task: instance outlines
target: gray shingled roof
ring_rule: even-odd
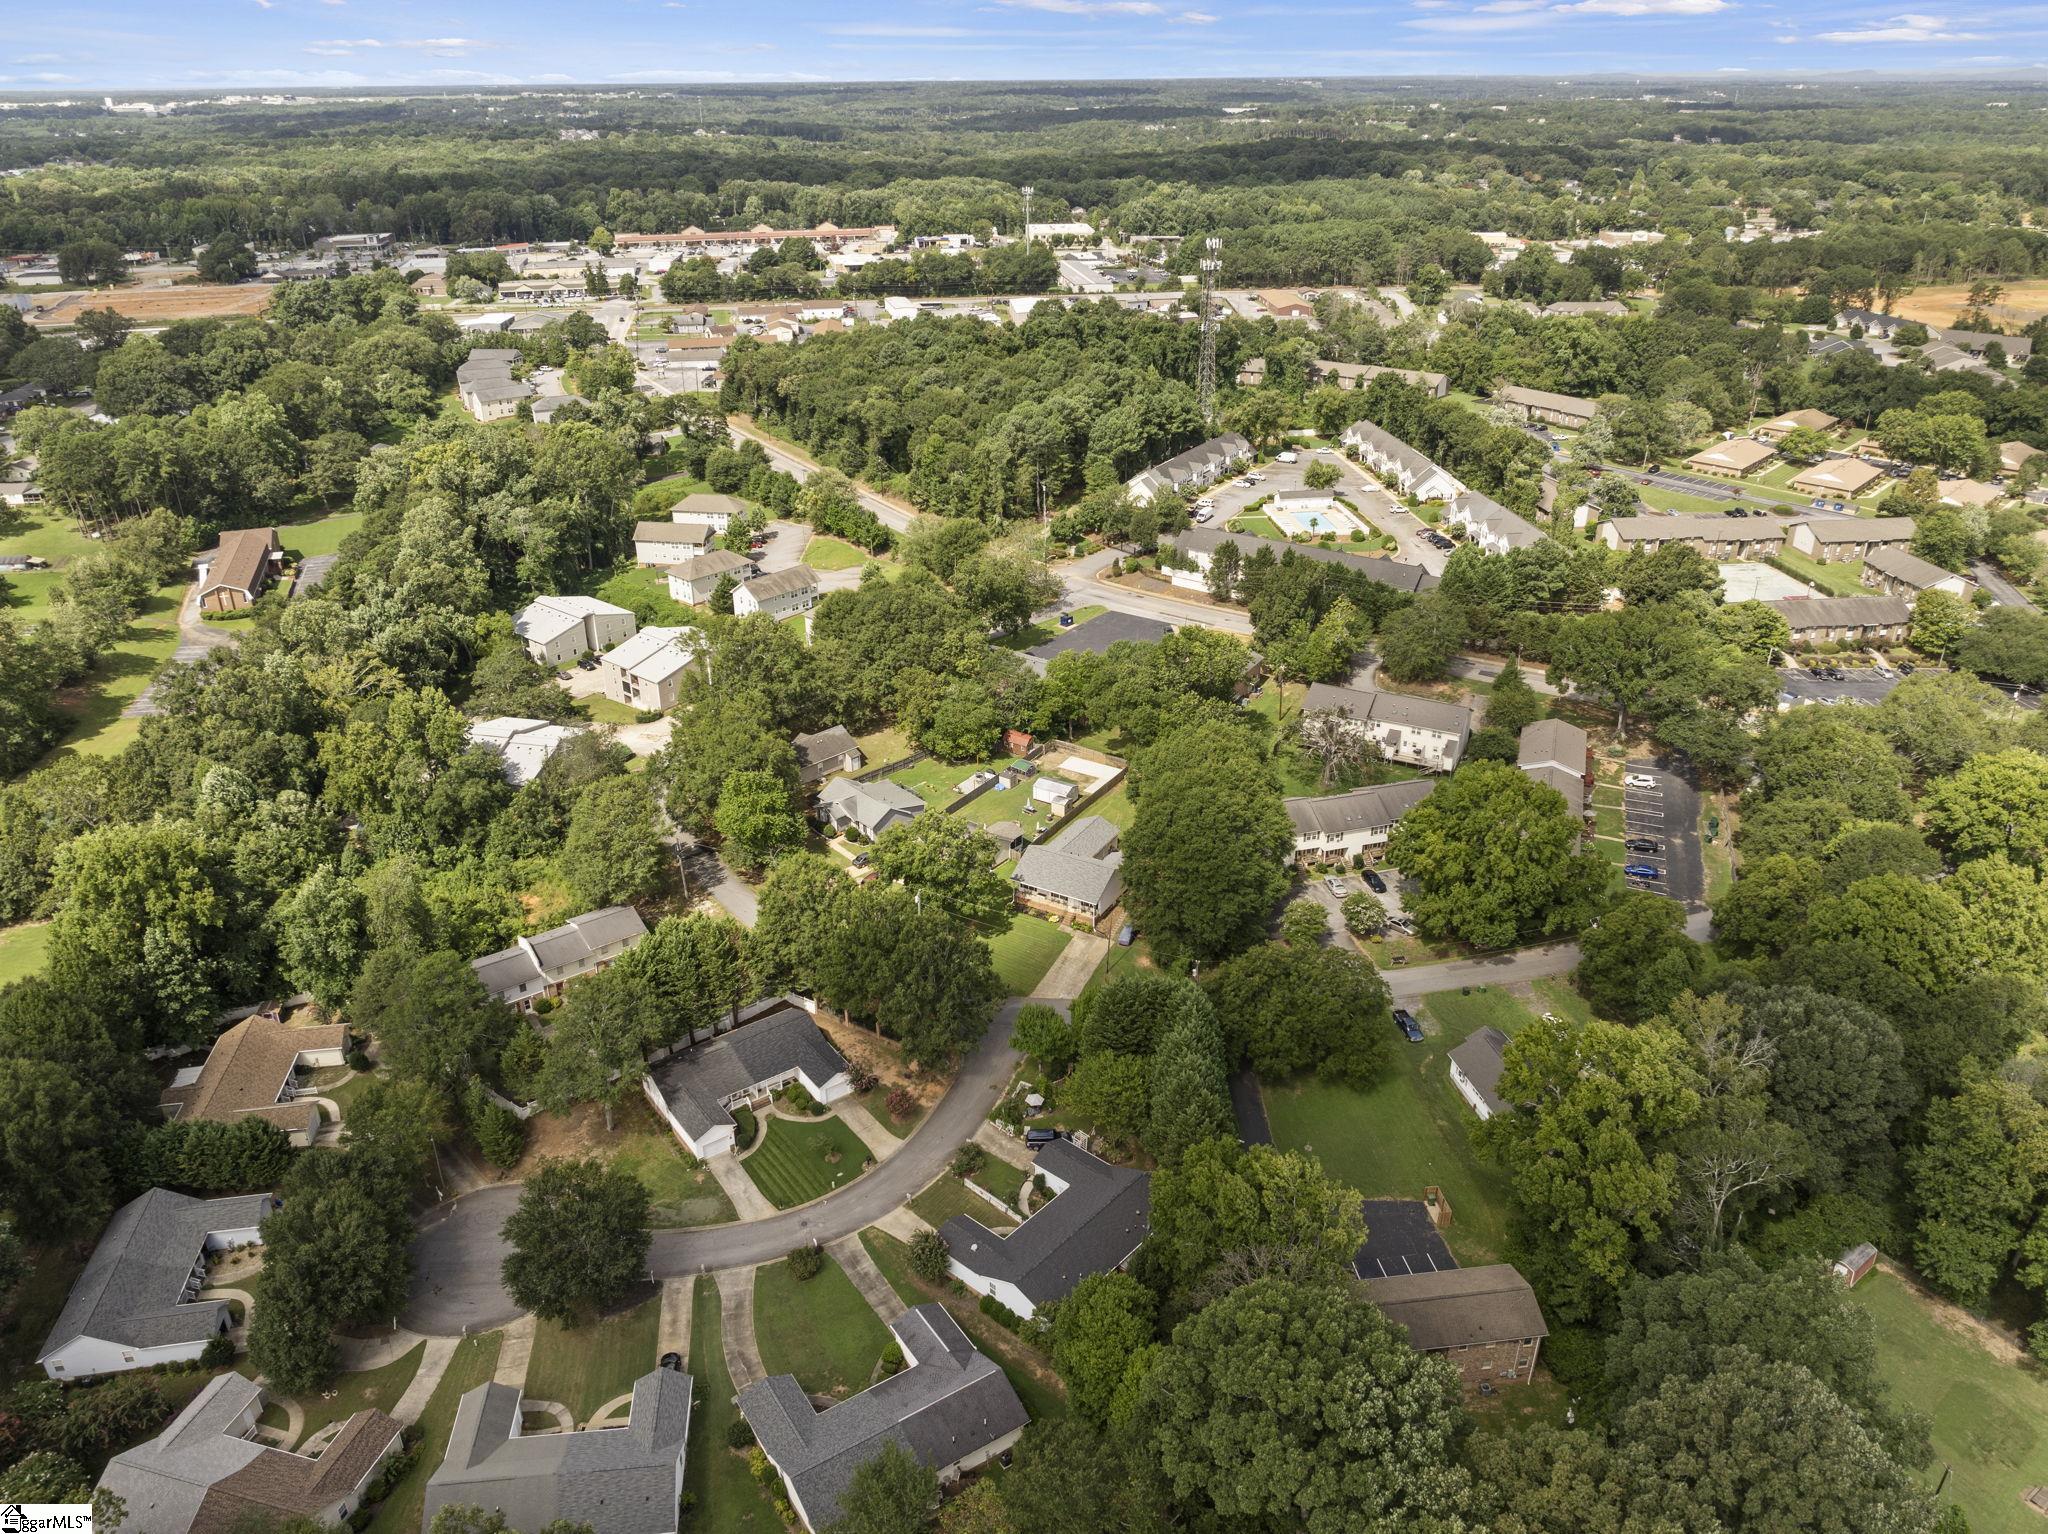
[[[545,978],[552,980],[601,949],[620,942],[633,942],[647,934],[644,922],[633,907],[624,905],[604,908],[573,918],[568,923],[472,961],[472,967],[487,991],[496,996]]]
[[[1025,847],[1012,874],[1013,881],[1024,889],[1057,895],[1093,907],[1099,907],[1120,877],[1121,853],[1110,849],[1118,834],[1117,828],[1103,817],[1090,815],[1077,819],[1047,841]]]
[[[842,726],[834,725],[824,730],[794,737],[791,745],[798,760],[800,781],[807,784],[823,780],[848,753],[859,753],[858,741]]]
[[[127,1510],[126,1527],[147,1534],[181,1534],[193,1524],[210,1489],[268,1452],[263,1445],[226,1431],[261,1395],[260,1389],[241,1374],[230,1372],[211,1380],[159,1436],[117,1455],[106,1468],[98,1484],[123,1499]]]
[[[1906,550],[1891,546],[1872,549],[1865,559],[1866,569],[1876,571],[1887,577],[1902,581],[1918,589],[1930,589],[1942,581],[1954,578],[1954,574]]]
[[[1368,1297],[1393,1321],[1407,1329],[1411,1345],[1423,1352],[1545,1337],[1548,1330],[1532,1288],[1514,1267],[1502,1264],[1365,1280]]]
[[[1786,618],[1793,634],[1820,627],[1896,625],[1910,622],[1912,605],[1905,597],[1874,595],[1857,597],[1836,597],[1820,596],[1771,600],[1766,605]]]
[[[926,812],[926,803],[915,791],[886,779],[864,782],[841,776],[828,781],[819,793],[819,805],[829,810],[839,810],[870,835],[891,812],[905,812],[913,816]]]
[[[206,1201],[158,1188],[145,1193],[114,1213],[43,1346],[40,1358],[83,1336],[141,1349],[204,1341],[215,1334],[220,1302],[182,1303],[187,1283],[210,1233],[257,1227],[270,1211],[272,1198],[266,1193]]]
[[[713,1128],[731,1126],[735,1121],[722,1104],[725,1099],[759,1083],[779,1078],[796,1068],[819,1087],[848,1069],[846,1062],[806,1012],[792,1006],[689,1049],[655,1072],[655,1082],[672,1114],[694,1141]]]
[[[1174,547],[1188,554],[1212,553],[1222,543],[1234,543],[1246,558],[1263,546],[1282,559],[1289,551],[1300,558],[1358,571],[1379,584],[1412,593],[1433,588],[1438,580],[1420,565],[1377,557],[1352,554],[1340,548],[1270,539],[1246,533],[1217,528],[1193,528],[1167,538]]]
[[[1383,785],[1365,787],[1335,795],[1289,798],[1282,802],[1297,836],[1338,834],[1394,824],[1432,791],[1435,781],[1424,778]]]
[[[1497,1094],[1504,1063],[1504,1051],[1508,1042],[1506,1034],[1496,1027],[1488,1026],[1477,1030],[1451,1051],[1449,1057],[1476,1089],[1491,1111],[1501,1113],[1508,1111],[1508,1105]]]
[[[1424,453],[1375,423],[1361,419],[1345,429],[1341,438],[1346,444],[1372,450],[1394,462],[1408,475],[1419,478],[1441,467]]]
[[[1304,702],[1304,714],[1334,709],[1362,723],[1385,724],[1463,735],[1470,731],[1471,711],[1459,705],[1387,691],[1357,689],[1321,683],[1311,683]]]
[[[1039,1168],[1068,1186],[1006,1236],[998,1236],[972,1216],[953,1216],[940,1230],[955,1260],[984,1277],[1011,1282],[1038,1306],[1064,1298],[1086,1277],[1120,1267],[1137,1249],[1149,1232],[1149,1175],[1109,1164],[1062,1138],[1042,1146],[1036,1154]]]
[[[744,583],[743,588],[758,601],[764,603],[784,597],[815,591],[818,583],[815,573],[808,566],[798,564],[760,575]]]
[[[558,1519],[588,1524],[609,1534],[666,1534],[676,1528],[677,1478],[691,1417],[692,1377],[675,1370],[655,1369],[636,1381],[627,1425],[571,1433],[519,1434],[520,1390],[500,1383],[483,1384],[460,1398],[445,1458],[428,1482],[422,1525],[428,1525],[445,1505],[473,1505],[501,1512],[512,1528],[531,1534]]]
[[[839,1520],[839,1500],[859,1468],[892,1441],[934,1470],[955,1463],[1028,1425],[1028,1414],[999,1366],[976,1350],[943,1306],[930,1302],[911,1309],[889,1325],[911,1366],[824,1411],[816,1411],[792,1375],[777,1375],[748,1385],[739,1392],[739,1405],[765,1453],[794,1488],[813,1528],[822,1529]]]

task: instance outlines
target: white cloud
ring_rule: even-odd
[[[490,45],[478,40],[452,37],[417,39],[380,39],[372,38],[319,40],[306,45],[305,52],[319,56],[346,57],[363,50],[394,49],[424,51],[440,56],[458,56]]]
[[[1711,14],[1730,8],[1729,0],[1574,0],[1574,2],[1553,7],[1560,13],[1630,16],[1663,15],[1686,16]]]
[[[896,38],[906,39],[967,37],[973,35],[968,29],[955,26],[934,25],[928,26],[881,23],[853,23],[829,26],[825,30],[832,35],[850,37]]]
[[[1190,25],[1205,26],[1216,23],[1220,18],[1214,14],[1197,10],[1190,10],[1181,13],[1174,18],[1177,23]]]
[[[1164,7],[1153,0],[996,0],[997,5],[1067,15],[1090,16],[1118,15],[1151,16],[1163,14]]]
[[[1892,17],[1863,27],[1818,33],[1819,40],[1839,44],[1883,43],[1928,43],[1984,40],[1985,34],[1951,30],[1947,18],[1910,13]]]

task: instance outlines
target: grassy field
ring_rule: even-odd
[[[1893,310],[1900,318],[1943,327],[1953,327],[1959,314],[1967,307],[1970,284],[1927,284],[1897,298]],[[2048,313],[2048,279],[2023,279],[2004,282],[1999,302],[1988,307],[1987,312],[1994,322],[2008,329],[2019,329]]]
[[[1307,1080],[1262,1085],[1275,1143],[1286,1149],[1313,1150],[1331,1174],[1369,1197],[1419,1197],[1426,1186],[1441,1186],[1451,1206],[1454,1221],[1445,1238],[1462,1264],[1500,1261],[1505,1241],[1505,1182],[1499,1172],[1480,1163],[1468,1136],[1475,1119],[1447,1077],[1447,1053],[1477,1028],[1491,1023],[1512,1034],[1535,1016],[1523,1004],[1494,986],[1432,994],[1419,1009],[1427,1035],[1422,1045],[1400,1044],[1393,1073],[1365,1092]]]
[[[872,1227],[861,1233],[861,1241],[892,1288],[908,1306],[935,1301],[943,1304],[978,1348],[1000,1365],[1035,1424],[1064,1419],[1069,1410],[1064,1387],[1044,1356],[980,1312],[974,1296],[954,1294],[954,1285],[933,1286],[918,1277],[910,1266],[908,1245]]]
[[[874,556],[864,550],[839,538],[828,536],[813,536],[805,546],[801,562],[815,571],[831,571],[862,568]]]
[[[622,563],[588,589],[588,594],[633,611],[643,626],[671,626],[692,624],[695,620],[694,609],[673,599],[669,594],[665,575],[658,570]]]
[[[463,1339],[418,1422],[422,1442],[419,1460],[381,1506],[369,1529],[376,1534],[420,1534],[426,1483],[439,1466],[445,1452],[459,1396],[493,1378],[503,1335],[492,1332]]]
[[[992,1229],[1002,1229],[1006,1225],[1001,1212],[967,1188],[959,1179],[947,1173],[911,1201],[909,1207],[934,1228],[942,1227],[946,1221],[958,1215],[970,1216]],[[1014,1217],[1007,1224],[1013,1226],[1018,1222]]]
[[[808,1281],[797,1282],[786,1262],[772,1262],[757,1269],[755,1280],[755,1331],[762,1362],[768,1374],[793,1373],[806,1393],[844,1398],[865,1388],[891,1339],[882,1322],[832,1256],[825,1255],[820,1271]]]
[[[389,1412],[408,1388],[423,1361],[425,1342],[380,1368],[341,1376],[331,1391],[299,1401],[304,1417],[301,1444],[324,1426],[347,1418],[360,1410],[373,1408]]]
[[[977,771],[1001,769],[1012,759],[1000,756],[983,763],[949,764],[930,757],[892,773],[887,780],[916,792],[925,802],[928,808],[941,809],[959,797],[961,784]]]
[[[1967,1332],[1947,1324],[1900,1279],[1878,1271],[1859,1283],[1850,1296],[1876,1319],[1878,1360],[1898,1401],[1931,1415],[1936,1462],[1927,1475],[1937,1481],[1945,1469],[1952,1471],[1945,1494],[1964,1508],[1974,1534],[2027,1534],[2040,1528],[2041,1519],[2019,1500],[2030,1487],[2048,1482],[2048,1383],[2038,1368],[2014,1366],[1996,1357]]]
[[[288,556],[295,561],[315,556],[338,553],[341,543],[362,525],[364,514],[357,512],[342,512],[298,523],[279,525],[279,539]]]
[[[665,1128],[653,1122],[651,1112],[647,1113],[648,1123],[633,1128],[612,1156],[613,1165],[633,1172],[646,1187],[651,1199],[650,1222],[654,1228],[677,1228],[724,1223],[738,1218],[735,1209],[714,1176],[700,1166],[693,1169],[686,1161],[680,1146]]]
[[[741,1163],[764,1196],[779,1208],[789,1208],[811,1201],[860,1176],[869,1153],[857,1135],[837,1118],[803,1122],[774,1118],[767,1120],[763,1139],[759,1147]]]
[[[177,649],[179,638],[176,622],[185,587],[163,586],[146,601],[121,638],[101,658],[83,685],[60,694],[60,706],[74,721],[70,732],[56,749],[94,756],[115,755],[140,733],[141,719],[122,717],[122,711],[140,695]]]
[[[547,1320],[538,1321],[523,1393],[528,1399],[559,1402],[567,1406],[579,1426],[587,1422],[604,1404],[631,1390],[635,1381],[655,1365],[661,1301],[658,1295],[630,1309],[569,1329]]]
[[[1004,647],[1019,651],[1031,649],[1056,637],[1063,631],[1055,620],[1042,623],[1029,624],[1002,642]],[[1109,610],[1101,604],[1090,604],[1068,610],[1075,620],[1075,626],[1080,626]]]
[[[596,722],[623,725],[637,722],[640,711],[629,705],[599,694],[589,694],[579,700],[590,718]]]
[[[689,1360],[695,1383],[695,1400],[685,1458],[685,1490],[694,1496],[694,1506],[683,1515],[682,1528],[690,1534],[782,1534],[783,1526],[768,1495],[749,1477],[745,1455],[727,1448],[726,1431],[740,1415],[732,1400],[734,1389],[724,1360],[720,1298],[714,1279],[699,1277],[694,1298]],[[406,1534],[418,1534],[416,1521]]]
[[[1821,563],[1786,547],[1776,557],[1794,576],[1815,586],[1827,595],[1850,596],[1869,594],[1861,582],[1862,561]]]
[[[40,972],[45,964],[50,941],[51,925],[47,922],[31,922],[0,929],[0,987]]]
[[[1031,994],[1064,949],[1070,937],[1065,928],[1020,911],[1012,921],[1008,930],[988,940],[995,965],[1009,996],[1027,996]]]

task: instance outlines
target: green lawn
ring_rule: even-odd
[[[494,1332],[463,1339],[419,1420],[420,1450],[418,1461],[383,1503],[370,1527],[374,1534],[421,1534],[425,1484],[442,1463],[460,1395],[493,1379],[503,1334]]]
[[[1262,513],[1247,513],[1232,518],[1227,525],[1229,530],[1242,532],[1257,537],[1284,541],[1285,536],[1271,519]]]
[[[1462,1264],[1500,1261],[1505,1243],[1505,1180],[1498,1171],[1479,1162],[1468,1133],[1477,1121],[1449,1081],[1446,1055],[1473,1030],[1489,1023],[1513,1033],[1534,1015],[1496,986],[1431,994],[1420,1008],[1427,1035],[1423,1044],[1399,1043],[1392,1073],[1366,1092],[1309,1080],[1263,1084],[1263,1095],[1276,1145],[1315,1152],[1332,1175],[1370,1197],[1418,1198],[1427,1185],[1441,1186],[1450,1203],[1454,1220],[1445,1237]]]
[[[425,1346],[424,1342],[381,1368],[341,1376],[332,1390],[299,1401],[304,1417],[301,1445],[323,1426],[346,1419],[361,1410],[373,1408],[389,1412],[405,1392],[421,1365]]]
[[[1006,1225],[1001,1212],[967,1188],[958,1178],[948,1172],[909,1202],[911,1210],[935,1228],[941,1228],[947,1220],[959,1215],[970,1216],[992,1229],[1002,1229]],[[1018,1221],[1014,1216],[1006,1223],[1013,1227]]]
[[[1004,1372],[1035,1424],[1059,1420],[1069,1415],[1065,1389],[1045,1358],[1015,1335],[981,1313],[974,1296],[954,1294],[955,1285],[933,1286],[918,1277],[910,1266],[908,1245],[874,1228],[863,1231],[860,1238],[883,1275],[907,1306],[936,1301],[944,1305],[980,1351],[994,1359]]]
[[[767,1119],[761,1145],[741,1163],[764,1196],[779,1208],[789,1208],[811,1201],[860,1176],[869,1152],[856,1134],[836,1118],[802,1122],[779,1118]]]
[[[638,722],[640,711],[629,705],[598,694],[590,694],[579,700],[592,721],[620,725]]]
[[[975,1174],[973,1181],[1014,1205],[1027,1179],[1027,1172],[1005,1161],[990,1156]]]
[[[0,987],[40,972],[45,964],[50,941],[51,925],[45,921],[20,924],[0,929]]]
[[[770,1262],[757,1270],[755,1281],[755,1331],[763,1366],[769,1375],[793,1373],[806,1393],[843,1399],[866,1388],[890,1339],[887,1329],[834,1258],[825,1254],[821,1270],[809,1281],[797,1282],[786,1262]]]
[[[666,576],[659,570],[637,566],[628,562],[617,566],[587,587],[588,594],[633,611],[642,626],[665,626],[688,625],[695,623],[695,610],[669,596]]]
[[[646,1187],[651,1199],[650,1224],[657,1229],[720,1224],[738,1219],[736,1211],[713,1175],[699,1166],[692,1168],[678,1143],[665,1127],[653,1122],[650,1111],[647,1124],[636,1127],[621,1123],[622,1141],[612,1155],[612,1165],[631,1171]]]
[[[685,1458],[685,1490],[695,1498],[692,1508],[683,1515],[682,1528],[690,1534],[782,1534],[783,1526],[767,1493],[750,1478],[745,1453],[727,1448],[727,1430],[740,1415],[733,1402],[734,1388],[724,1360],[720,1299],[715,1280],[706,1276],[698,1278],[693,1304],[689,1365],[694,1381],[694,1404]],[[417,1519],[406,1534],[418,1534]]]
[[[83,684],[60,695],[60,707],[74,720],[71,731],[56,749],[96,756],[114,756],[140,733],[140,718],[122,718],[122,710],[135,699],[170,659],[180,642],[175,620],[185,589],[183,585],[162,587],[147,600],[121,637],[102,657]]]
[[[1029,624],[1001,642],[1004,647],[1019,651],[1031,649],[1056,637],[1063,631],[1055,619],[1048,622]],[[1077,627],[1103,614],[1109,609],[1100,604],[1089,604],[1068,610],[1074,618]]]
[[[1121,830],[1129,830],[1135,819],[1135,807],[1130,798],[1127,779],[1088,806],[1087,813],[1107,819]]]
[[[524,1389],[527,1399],[564,1403],[580,1427],[606,1403],[631,1390],[635,1381],[655,1366],[661,1301],[658,1295],[626,1310],[569,1329],[547,1320],[538,1321]]]
[[[2019,1500],[2030,1487],[2048,1482],[2048,1382],[2038,1368],[2005,1364],[1967,1334],[1946,1325],[1900,1279],[1875,1271],[1850,1293],[1876,1320],[1878,1360],[1899,1403],[1930,1414],[1936,1460],[1927,1473],[1931,1481],[1952,1470],[1945,1495],[1961,1505],[1975,1534],[2033,1534],[2042,1521]]]
[[[1590,1004],[1564,978],[1546,978],[1532,982],[1537,1012],[1547,1011],[1570,1021],[1583,1024],[1592,1020],[1593,1014]]]
[[[890,727],[865,735],[855,736],[870,769],[903,759],[915,749],[902,730]]]
[[[862,568],[874,556],[855,545],[832,536],[813,536],[805,546],[801,562],[816,571],[831,571]]]
[[[929,808],[942,809],[959,796],[961,784],[977,771],[1001,769],[1011,758],[1003,757],[980,763],[950,764],[931,758],[914,763],[890,775],[887,780],[917,792]]]
[[[897,1139],[906,1138],[923,1119],[925,1111],[921,1104],[914,1106],[905,1117],[898,1119],[890,1113],[887,1102],[893,1088],[885,1082],[864,1093],[858,1094],[851,1100],[866,1108],[874,1119],[889,1133]]]
[[[1830,595],[1851,596],[1869,594],[1861,580],[1863,565],[1861,561],[1822,563],[1787,547],[1779,552],[1777,558],[1795,577],[1806,581]]]
[[[1032,993],[1064,949],[1071,935],[1063,927],[1024,912],[1018,912],[1008,930],[988,940],[996,968],[1009,996],[1028,996]]]
[[[279,526],[279,539],[285,551],[295,561],[315,556],[338,553],[342,542],[362,525],[364,514],[357,512],[342,512],[302,522]]]

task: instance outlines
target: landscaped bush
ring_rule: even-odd
[[[865,1093],[874,1089],[878,1083],[878,1079],[874,1072],[861,1065],[856,1064],[849,1067],[849,1081],[855,1093]]]
[[[198,1361],[200,1368],[208,1370],[223,1368],[234,1361],[236,1350],[231,1339],[223,1335],[216,1335],[207,1342]]]
[[[744,1417],[735,1417],[728,1425],[726,1432],[727,1447],[734,1450],[748,1449],[756,1443],[755,1431]]]
[[[1023,1318],[1013,1311],[996,1300],[993,1295],[985,1295],[980,1299],[979,1308],[982,1313],[1012,1332],[1022,1336],[1024,1324]]]
[[[821,1250],[813,1246],[801,1246],[790,1251],[786,1257],[786,1263],[791,1273],[797,1281],[804,1282],[814,1278],[822,1270],[823,1256]]]
[[[800,1083],[792,1082],[781,1093],[783,1103],[790,1111],[813,1116],[821,1111],[821,1107],[806,1089]]]
[[[759,1484],[765,1487],[776,1485],[778,1478],[777,1473],[763,1450],[757,1445],[748,1451],[748,1467],[750,1476]]]
[[[961,1146],[952,1159],[951,1168],[955,1175],[965,1178],[973,1176],[986,1161],[986,1153],[976,1144],[970,1142]]]
[[[901,1371],[906,1363],[900,1343],[892,1339],[885,1349],[881,1359],[881,1365],[884,1376],[889,1376]]]
[[[919,1234],[911,1243],[910,1256],[913,1272],[930,1283],[942,1282],[949,1270],[950,1252],[943,1238],[935,1231],[928,1230]]]
[[[757,1131],[757,1120],[752,1110],[742,1105],[731,1109],[735,1124],[735,1144],[737,1150],[745,1150],[754,1143]]]
[[[917,1097],[906,1087],[897,1087],[891,1091],[886,1100],[886,1107],[889,1114],[893,1119],[900,1120],[908,1117],[918,1106]]]

